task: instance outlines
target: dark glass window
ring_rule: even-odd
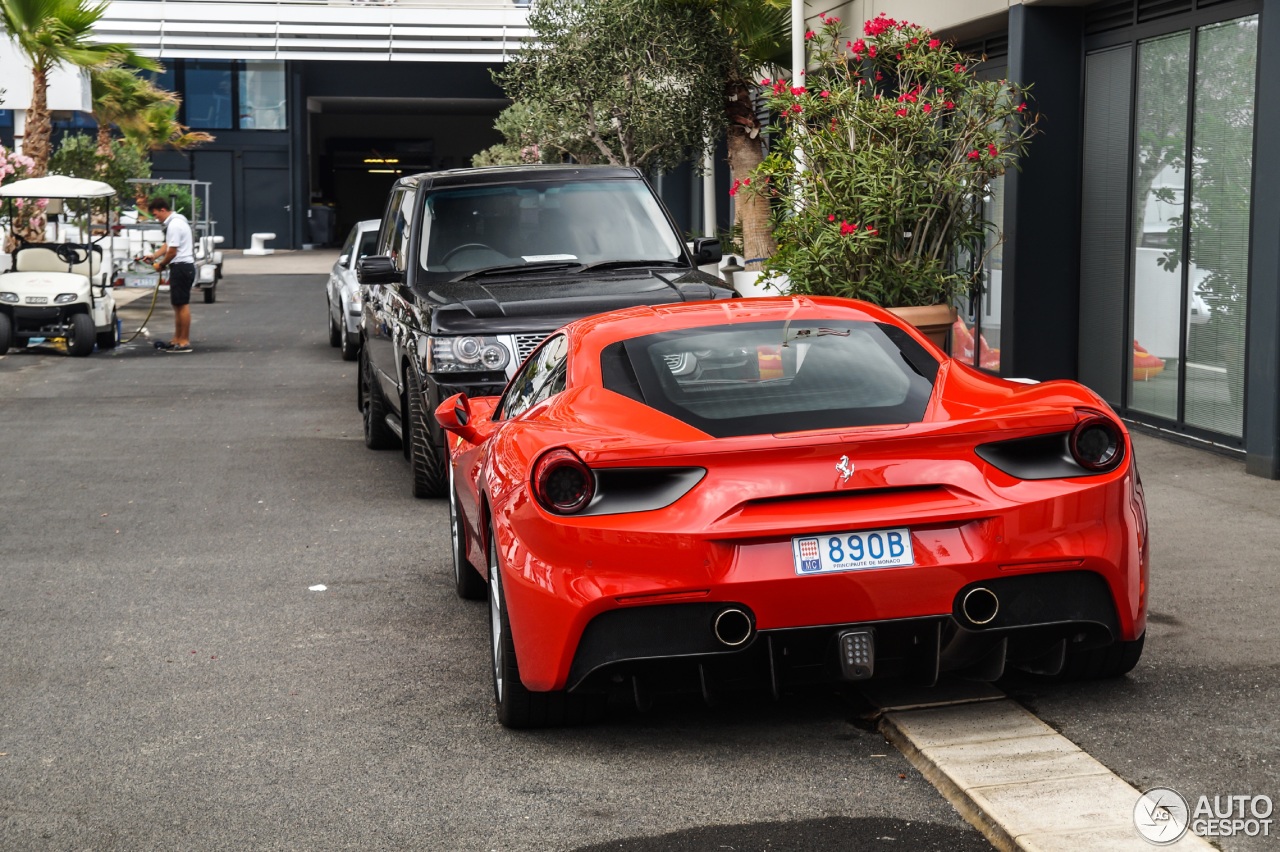
[[[840,319],[722,325],[653,334],[613,344],[602,353],[602,371],[605,388],[639,400],[714,437],[724,437],[919,422],[929,401],[938,364],[913,338],[888,325]]]
[[[231,61],[194,60],[185,62],[183,92],[186,117],[185,123],[195,129],[234,129],[233,78],[233,65]]]

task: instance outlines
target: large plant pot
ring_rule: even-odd
[[[750,298],[786,295],[790,292],[789,279],[784,274],[770,279],[758,271],[738,271],[733,274],[733,287],[741,296]]]
[[[945,352],[949,351],[948,346],[948,336],[957,314],[955,308],[945,303],[921,307],[890,307],[886,309],[918,329]]]

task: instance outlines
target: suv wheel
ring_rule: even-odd
[[[387,410],[384,398],[373,372],[373,367],[367,355],[367,350],[362,350],[359,373],[359,391],[364,423],[364,437],[367,448],[378,450],[394,448],[398,442],[395,434],[386,423]]]
[[[424,498],[445,496],[446,479],[442,454],[432,443],[426,420],[426,414],[420,381],[413,368],[407,368],[406,399],[402,411],[405,416],[406,448],[411,466],[413,478],[412,492],[415,497]]]
[[[356,361],[360,348],[360,341],[358,336],[350,334],[347,329],[345,321],[339,324],[341,329],[340,335],[341,355],[344,361]]]

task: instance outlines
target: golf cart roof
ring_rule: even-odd
[[[60,175],[47,175],[43,177],[18,180],[0,187],[0,197],[17,198],[77,199],[103,198],[116,195],[115,191],[109,184],[99,181]]]

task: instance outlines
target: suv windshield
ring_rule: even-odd
[[[570,268],[606,263],[642,262],[658,265],[684,262],[678,237],[648,187],[640,180],[606,180],[592,179],[444,189],[427,196],[419,260],[429,279],[448,280],[489,269],[517,271],[523,267]]]
[[[844,319],[748,323],[657,333],[612,344],[601,353],[603,386],[677,418],[715,437],[724,437],[916,422],[924,415],[939,364],[915,339],[891,325]]]

